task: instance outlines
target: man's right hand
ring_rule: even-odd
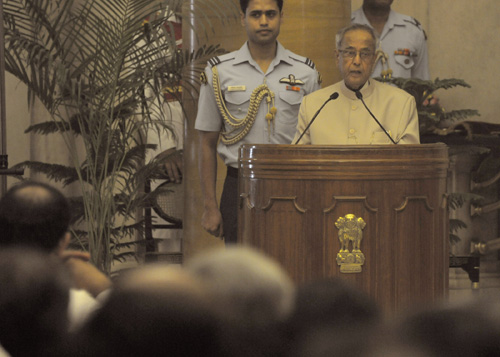
[[[222,216],[218,208],[205,208],[202,215],[201,223],[203,228],[209,233],[219,238],[223,236],[224,233],[223,230]]]
[[[104,291],[110,288],[112,284],[110,279],[89,262],[79,257],[73,256],[66,259],[64,263],[68,270],[72,279],[75,288],[85,290],[95,297]]]

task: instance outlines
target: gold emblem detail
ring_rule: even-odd
[[[354,214],[348,214],[343,217],[339,217],[335,223],[336,226],[339,230],[338,235],[340,243],[340,249],[336,260],[338,265],[340,265],[340,273],[358,273],[362,271],[362,265],[364,264],[365,258],[364,254],[361,252],[360,248],[362,237],[362,231],[366,225],[365,221],[361,217],[357,218]],[[349,243],[352,242],[352,251],[349,251]]]

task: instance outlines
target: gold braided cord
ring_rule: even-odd
[[[373,69],[379,60],[380,60],[382,66],[381,77],[384,79],[390,79],[392,76],[393,70],[389,67],[388,58],[389,58],[387,54],[380,49],[379,48],[376,52],[376,59],[373,66]]]
[[[222,98],[222,91],[220,87],[219,75],[216,66],[212,67],[213,78],[212,82],[214,90],[215,98],[216,103],[224,121],[228,126],[232,127],[232,130],[221,132],[221,140],[226,145],[230,145],[239,141],[248,134],[256,118],[259,107],[264,97],[267,97],[268,107],[268,113],[266,116],[269,128],[272,120],[274,119],[276,112],[274,105],[274,94],[265,83],[255,88],[250,97],[250,102],[247,114],[245,117],[240,119],[233,116],[228,110],[224,100]],[[241,128],[244,128],[236,134],[232,133]]]

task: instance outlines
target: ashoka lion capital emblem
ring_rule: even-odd
[[[362,231],[366,225],[365,221],[361,217],[357,218],[354,214],[348,214],[343,217],[339,217],[335,223],[336,227],[339,229],[338,235],[340,243],[340,249],[336,260],[340,268],[340,272],[345,273],[357,273],[362,271],[361,267],[364,263],[365,259],[364,254],[361,252],[360,247],[363,233]],[[352,242],[352,251],[349,251],[350,242]]]

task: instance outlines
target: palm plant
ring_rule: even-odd
[[[415,97],[419,118],[420,134],[423,135],[435,132],[437,128],[447,123],[465,119],[472,116],[479,116],[478,110],[470,109],[462,109],[447,111],[435,100],[434,93],[441,89],[448,89],[459,86],[460,87],[471,88],[464,80],[452,78],[448,79],[423,80],[415,78],[395,78],[376,78],[381,81],[390,83],[406,91]]]
[[[67,185],[79,181],[81,196],[73,199],[76,209],[74,236],[79,238],[79,244],[90,251],[93,263],[105,272],[110,273],[113,258],[120,257],[119,247],[124,245],[123,238],[143,225],[136,217],[137,209],[148,203],[148,196],[141,191],[145,178],[159,174],[159,160],[144,165],[145,152],[155,147],[147,144],[143,134],[146,127],[152,128],[158,133],[171,130],[162,90],[170,85],[179,83],[184,67],[194,61],[205,59],[220,51],[217,46],[203,48],[191,54],[178,49],[172,28],[168,26],[168,20],[177,15],[182,0],[153,1],[149,0],[4,0],[5,56],[5,69],[27,85],[29,99],[37,98],[47,110],[51,118],[49,122],[32,125],[26,132],[38,134],[58,134],[63,137],[72,162],[71,167],[42,162],[26,161],[18,165],[45,173],[49,178]],[[208,0],[206,2],[230,2],[230,0]],[[184,81],[185,86],[193,81]]]

